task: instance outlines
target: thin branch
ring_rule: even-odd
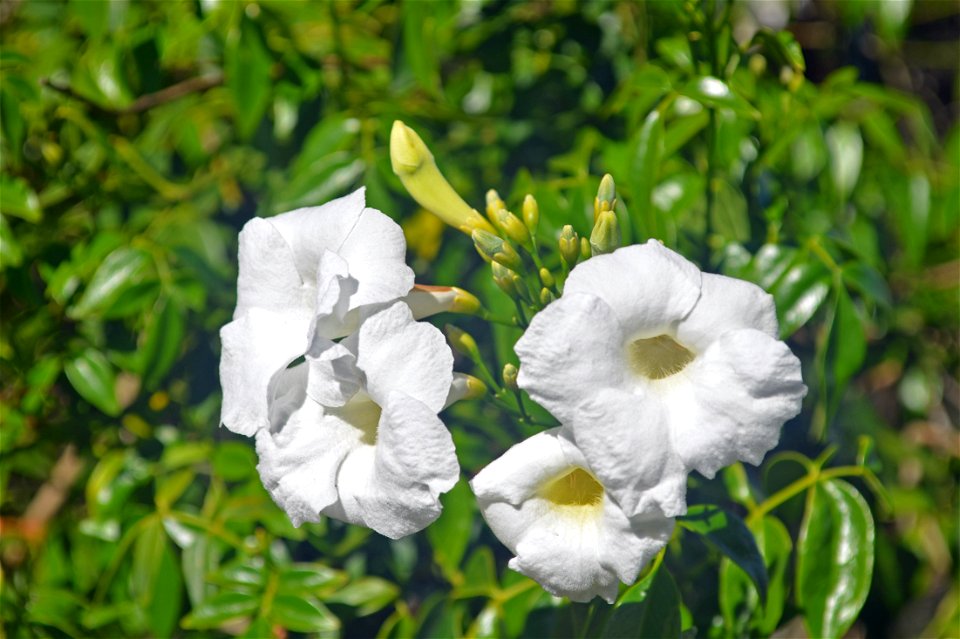
[[[49,78],[41,79],[41,84],[63,94],[83,102],[102,114],[115,116],[141,113],[160,105],[174,101],[189,94],[201,92],[220,85],[224,82],[223,74],[218,72],[206,75],[193,77],[155,92],[140,96],[129,105],[121,108],[108,107],[95,103],[85,96],[79,94],[72,87],[58,83]]]

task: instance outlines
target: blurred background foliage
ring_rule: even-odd
[[[785,427],[780,447],[759,470],[735,465],[715,481],[692,478],[689,503],[715,504],[750,527],[766,568],[766,600],[728,557],[738,558],[694,515],[678,530],[661,566],[624,597],[658,612],[659,626],[629,616],[629,604],[613,611],[606,634],[762,635],[957,636],[958,629],[958,242],[960,155],[957,115],[958,7],[951,1],[786,2],[483,1],[33,2],[0,3],[0,122],[3,172],[0,187],[0,368],[2,631],[14,637],[87,636],[496,636],[593,634],[592,608],[563,603],[505,567],[509,554],[483,525],[464,481],[444,498],[445,513],[427,532],[395,542],[333,520],[294,529],[260,486],[252,443],[219,428],[218,328],[229,320],[235,299],[236,233],[248,218],[318,204],[365,184],[368,202],[403,224],[419,282],[468,287],[495,309],[511,309],[467,239],[417,208],[390,171],[387,145],[391,122],[401,118],[423,135],[451,183],[480,210],[486,188],[497,188],[514,211],[528,191],[541,203],[541,242],[552,252],[562,224],[588,236],[599,175],[609,171],[619,184],[617,211],[626,242],[657,237],[708,269],[754,280],[776,296],[784,336],[801,358],[810,392],[802,415]],[[488,402],[471,402],[447,412],[466,478],[530,431]],[[511,361],[516,330],[442,316],[475,334],[493,371]],[[847,512],[847,531],[832,530],[817,508]],[[825,611],[830,593],[842,598],[840,611]],[[876,550],[848,557],[860,542]]]

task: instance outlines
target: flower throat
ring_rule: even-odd
[[[638,375],[653,380],[660,380],[676,374],[683,370],[694,358],[694,354],[689,350],[667,335],[660,335],[655,337],[635,340],[628,344],[628,359],[631,370]]]

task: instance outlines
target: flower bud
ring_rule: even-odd
[[[551,288],[555,285],[555,279],[553,275],[549,270],[545,268],[541,268],[538,273],[540,280],[544,287]]]
[[[489,189],[486,193],[486,211],[487,217],[495,223],[497,210],[498,211],[507,207],[495,189]]]
[[[477,228],[471,235],[478,253],[486,260],[496,262],[513,270],[518,270],[523,266],[519,255],[510,243],[492,233]]]
[[[589,241],[585,236],[580,239],[580,260],[584,260],[589,259],[592,255],[592,251],[591,246]]]
[[[517,216],[505,209],[501,208],[495,212],[495,223],[509,239],[518,244],[529,247],[531,244],[531,237],[527,228],[520,220]]]
[[[444,407],[445,409],[457,401],[478,399],[484,395],[487,391],[487,386],[479,379],[471,375],[458,372],[454,372],[451,387],[445,402]]]
[[[580,256],[580,240],[577,234],[571,225],[566,225],[562,228],[558,243],[561,257],[569,268],[573,268],[577,262]]]
[[[531,194],[527,194],[523,202],[522,214],[524,223],[532,236],[536,234],[539,222],[539,210],[537,202]]]
[[[414,131],[398,120],[393,123],[390,142],[390,153],[392,169],[414,200],[448,224],[468,234],[477,228],[492,233],[493,228],[478,212],[467,205],[446,180],[437,168],[433,156],[422,140]]]
[[[444,328],[447,339],[453,349],[459,353],[471,359],[477,359],[479,356],[479,350],[473,337],[461,329],[448,323]]]
[[[601,213],[605,211],[610,211],[614,209],[616,202],[616,197],[614,180],[610,174],[605,174],[601,180],[594,203],[594,223],[596,223]]]
[[[517,390],[518,388],[517,384],[518,370],[516,366],[511,363],[506,363],[503,369],[502,376],[505,387],[509,388],[511,390]]]
[[[610,253],[620,247],[620,233],[616,215],[612,210],[602,210],[598,216],[589,241],[590,246],[594,255]]]
[[[540,292],[539,298],[541,306],[546,306],[554,301],[555,297],[551,291],[547,288],[542,288]]]
[[[415,318],[419,319],[443,312],[450,312],[469,315],[478,315],[482,310],[482,306],[478,298],[469,292],[457,287],[422,285],[417,284],[403,299],[411,309]]]
[[[520,299],[529,301],[531,298],[528,287],[523,279],[514,271],[494,261],[491,265],[495,284],[509,296],[514,299]]]

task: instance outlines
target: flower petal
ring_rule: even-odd
[[[344,459],[349,452],[359,447],[360,432],[346,421],[335,416],[324,414],[323,407],[306,397],[274,433],[264,429],[257,433],[257,449],[260,459],[258,467],[263,483],[274,500],[288,515],[296,527],[305,522],[317,522],[323,510],[338,500],[337,475]]]
[[[334,407],[344,406],[360,389],[362,384],[362,374],[356,364],[356,356],[344,344],[327,341],[326,346],[316,357],[312,352],[307,355],[306,360],[309,366],[309,378],[306,392],[309,397],[323,406]],[[312,350],[316,349],[317,343],[316,338]]]
[[[451,489],[459,479],[459,467],[450,433],[434,411],[419,401],[400,392],[392,392],[384,405],[377,432],[376,445],[359,448],[346,457],[338,477],[340,499],[339,506],[346,521],[365,525],[390,538],[396,539],[421,530],[434,521],[442,511],[438,495]]]
[[[233,318],[238,319],[251,308],[259,308],[279,312],[294,313],[305,316],[310,313],[313,301],[298,272],[291,247],[270,222],[261,218],[254,218],[247,222],[239,235],[239,266],[237,292],[237,305]]]
[[[406,244],[401,227],[377,209],[365,208],[356,225],[344,239],[337,251],[350,265],[350,274],[360,282],[359,290],[351,299],[351,309],[366,304],[386,302],[406,295],[414,286],[414,272],[405,264]]]
[[[625,341],[626,336],[613,311],[607,303],[592,294],[565,294],[535,316],[515,347],[521,364],[518,377],[518,385],[563,423],[570,422],[576,413],[577,404],[600,387],[621,387],[628,384]]]
[[[310,331],[311,341],[340,338],[354,331],[359,324],[357,314],[350,312],[351,299],[358,290],[359,282],[349,274],[349,265],[342,257],[330,251],[324,251],[321,255],[316,274],[317,289],[313,323]]]
[[[317,207],[306,207],[278,215],[267,220],[281,235],[292,250],[296,267],[303,281],[312,284],[316,282],[317,267],[325,250],[340,254],[340,248],[353,231],[364,211],[365,201],[365,190],[361,188],[348,195],[334,200]]]
[[[798,414],[807,389],[802,382],[800,362],[785,344],[757,330],[747,329],[727,332],[691,363],[684,372],[690,382],[683,393],[670,399],[670,426],[674,448],[688,468],[695,469],[709,478],[713,477],[717,470],[738,460],[759,464],[766,452],[776,446],[783,423]]]
[[[360,328],[357,364],[366,376],[366,389],[373,399],[383,405],[392,391],[398,391],[420,401],[436,413],[442,409],[451,385],[453,360],[452,354],[441,332],[435,327],[427,323],[414,321],[408,306],[402,302],[396,303],[364,320]]]
[[[671,451],[671,439],[664,407],[657,396],[637,388],[633,394],[611,389],[601,389],[580,404],[570,425],[575,441],[595,474],[628,515],[651,513],[661,513],[669,518],[685,512],[686,470]]]
[[[563,297],[576,293],[589,293],[602,299],[615,313],[628,337],[645,338],[662,334],[691,311],[700,295],[701,275],[698,267],[653,239],[644,244],[625,247],[606,255],[598,255],[576,266],[565,283]]]
[[[557,479],[576,469],[589,470],[585,458],[567,437],[563,429],[555,428],[538,434],[514,446],[480,472],[471,483],[485,519],[499,539],[516,554],[508,566],[536,580],[551,593],[578,601],[588,601],[598,595],[612,603],[617,597],[618,579],[632,584],[642,567],[668,540],[673,522],[665,518],[630,521],[609,494],[604,494],[601,503],[586,505],[584,510],[557,505],[544,496],[544,488]]]
[[[220,377],[223,394],[221,423],[234,432],[249,436],[261,429],[269,427],[268,410],[271,379],[305,351],[308,320],[303,317],[253,308],[221,329],[222,352],[220,366]]]
[[[693,310],[678,324],[676,340],[697,352],[702,352],[721,335],[729,331],[749,328],[758,330],[776,339],[779,333],[778,322],[773,297],[758,286],[746,281],[715,274],[703,273],[701,296]]]

